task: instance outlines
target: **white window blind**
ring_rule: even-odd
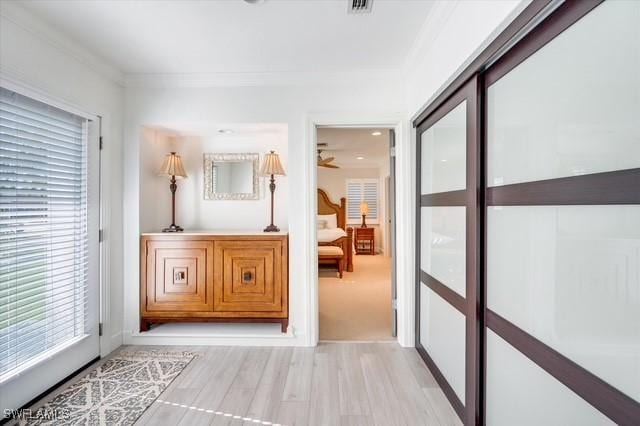
[[[366,217],[367,222],[372,223],[378,223],[379,197],[378,187],[379,183],[378,179],[346,179],[347,189],[347,222],[352,223],[360,223],[362,219],[360,212],[360,204],[365,201],[368,205],[369,212]]]
[[[0,378],[7,375],[64,344],[84,334],[87,300],[88,257],[87,226],[87,142],[88,120],[0,87]]]

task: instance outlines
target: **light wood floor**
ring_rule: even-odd
[[[199,355],[144,414],[138,421],[137,425],[254,425],[259,424],[348,426],[353,425],[457,425],[461,424],[436,382],[414,349],[402,348],[395,343],[322,343],[316,348],[205,347],[175,348],[196,351]]]

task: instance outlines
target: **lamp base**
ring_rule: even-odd
[[[272,224],[268,226],[262,231],[267,232],[279,232],[280,230],[278,227],[273,224]]]
[[[169,228],[165,228],[161,231],[164,233],[181,232],[182,232],[185,230],[181,227],[174,224],[173,224],[168,227]]]

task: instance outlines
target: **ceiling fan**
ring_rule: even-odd
[[[322,158],[321,154],[323,151],[322,149],[318,149],[317,162],[318,167],[333,168],[339,168],[339,166],[332,164],[331,164],[335,159],[335,157]]]
[[[332,164],[331,164],[335,159],[335,157],[322,158],[322,155],[321,155],[324,150],[318,147],[317,152],[318,152],[317,157],[317,166],[319,167],[332,168],[339,168],[339,166]],[[327,144],[325,143],[318,143],[318,146],[325,146],[326,148]]]

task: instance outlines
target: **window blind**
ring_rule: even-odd
[[[369,212],[367,215],[367,220],[375,224],[378,220],[378,205],[379,201],[378,186],[378,179],[348,179],[346,183],[347,187],[347,221],[351,223],[357,223],[361,222],[360,205],[363,201],[368,204]]]
[[[25,364],[67,342],[84,334],[87,302],[88,256],[87,225],[87,141],[88,123],[86,119],[0,87],[0,378],[8,375]]]

